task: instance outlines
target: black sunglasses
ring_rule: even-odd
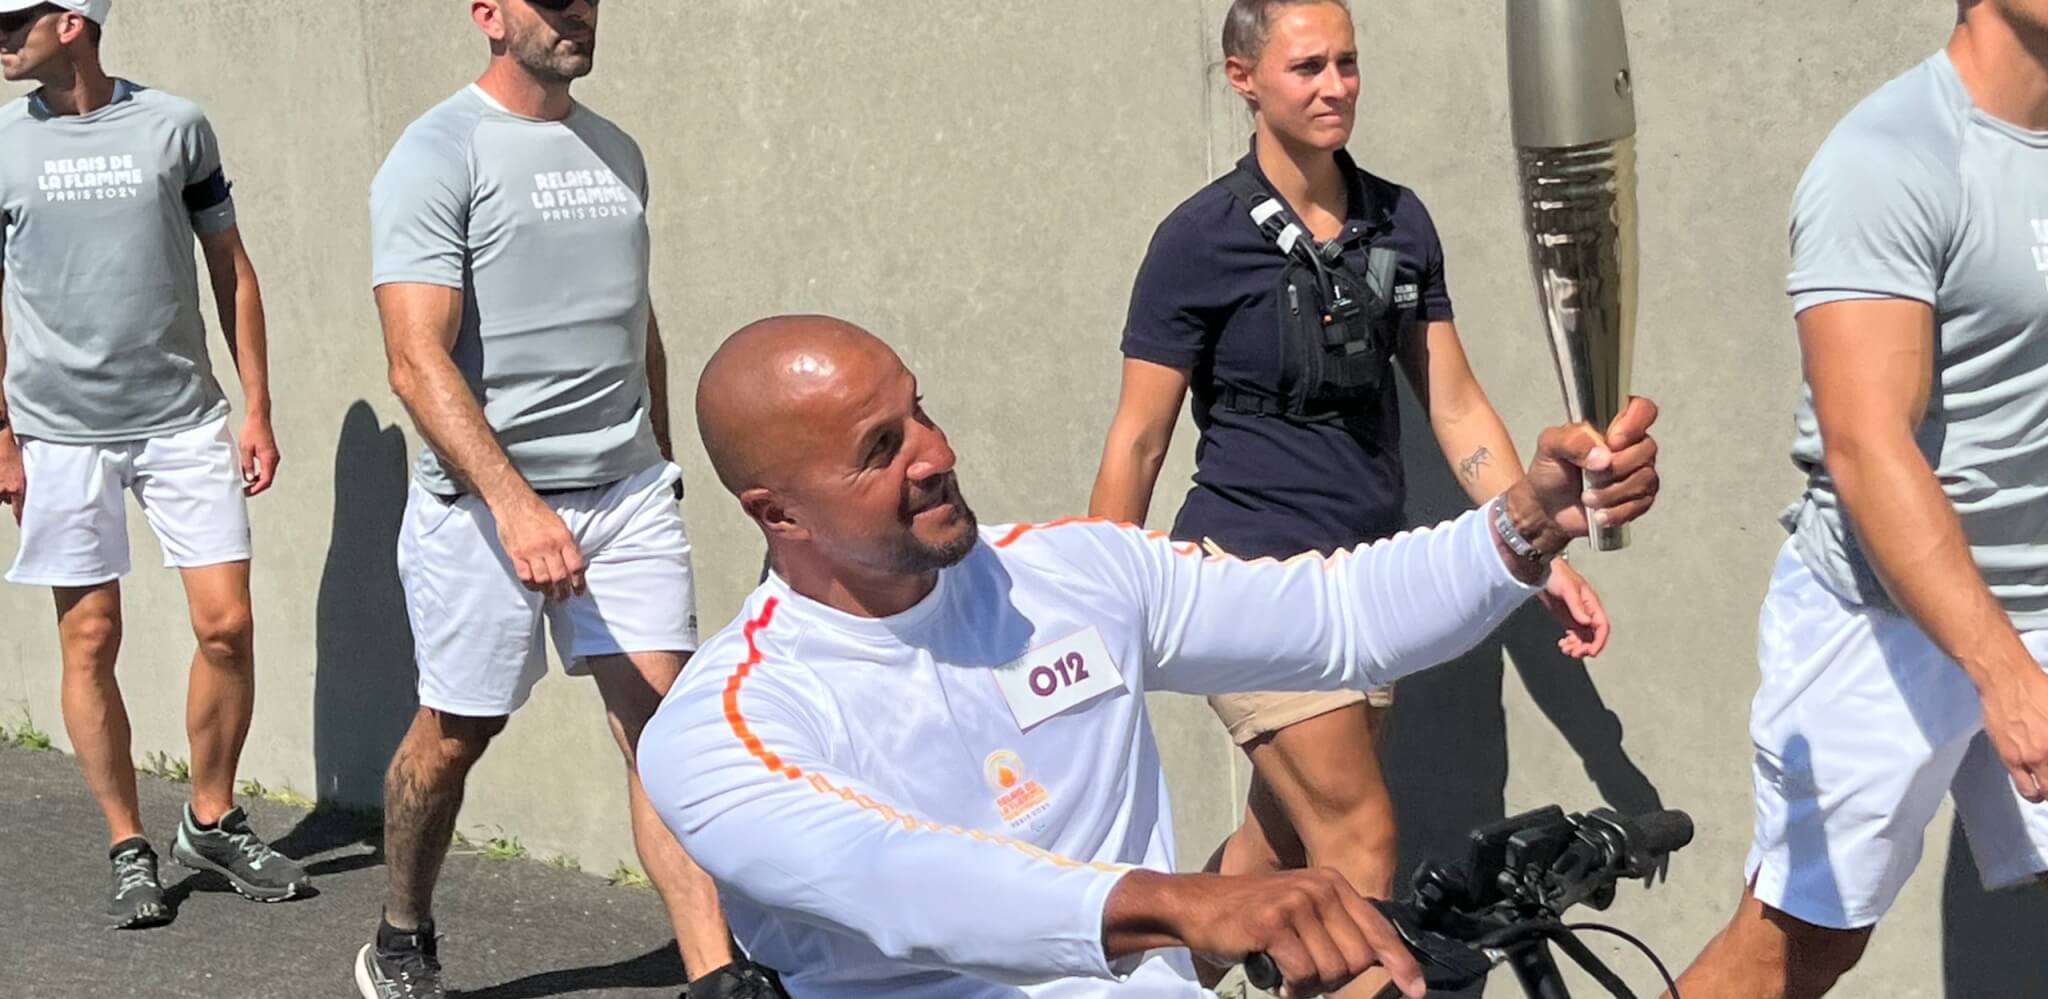
[[[0,15],[0,34],[12,34],[24,27],[48,15],[66,12],[64,8],[51,4],[45,4],[20,11]]]
[[[576,2],[576,0],[525,0],[529,5],[552,12],[558,13],[566,10]],[[587,0],[593,8],[599,6],[600,0]]]

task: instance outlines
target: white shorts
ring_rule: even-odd
[[[18,555],[6,579],[19,584],[64,587],[94,586],[126,576],[131,567],[124,490],[132,491],[162,547],[166,567],[189,568],[247,560],[251,554],[250,528],[238,451],[224,416],[193,428],[160,437],[128,442],[72,444],[25,438],[21,440],[27,484]]]
[[[523,704],[547,668],[541,632],[544,620],[567,673],[587,673],[584,658],[635,652],[694,651],[697,642],[690,546],[673,489],[682,472],[665,461],[612,485],[544,496],[569,529],[586,561],[586,592],[559,603],[523,586],[501,544],[491,510],[474,494],[445,500],[412,483],[399,539],[398,564],[414,637],[420,704],[450,714],[477,717],[507,716]]]
[[[1755,830],[1747,867],[1759,901],[1808,923],[1840,929],[1872,927],[1893,904],[1921,857],[1925,832],[1946,794],[1952,796],[1987,891],[2010,886],[2048,870],[2048,807],[2021,799],[1982,729],[1982,706],[1969,677],[1908,618],[1844,603],[1816,579],[1788,542],[1778,557],[1758,627],[1761,685],[1753,704]],[[2034,658],[2048,664],[2048,631],[2022,635]]]

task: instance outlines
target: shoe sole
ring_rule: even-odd
[[[175,915],[168,905],[160,903],[153,906],[143,907],[123,918],[114,920],[110,927],[115,930],[130,930],[152,928],[169,924],[173,921]]]
[[[173,844],[172,859],[182,866],[196,871],[215,873],[226,879],[234,890],[245,898],[266,903],[284,902],[299,896],[308,885],[304,882],[296,882],[281,889],[266,888],[252,884],[234,874],[230,869],[209,860],[186,848],[182,840]]]
[[[380,993],[371,977],[369,965],[370,951],[374,944],[367,944],[358,952],[354,965],[354,980],[362,999],[381,999]]]

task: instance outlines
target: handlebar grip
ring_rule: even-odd
[[[1640,816],[1635,821],[1636,828],[1641,834],[1641,843],[1635,844],[1643,853],[1656,854],[1665,854],[1677,851],[1690,843],[1694,836],[1694,825],[1688,813],[1676,810],[1665,810]]]
[[[1245,957],[1244,966],[1247,982],[1254,987],[1267,992],[1277,992],[1283,985],[1282,977],[1276,963],[1264,952],[1255,952]]]
[[[1381,899],[1369,899],[1370,904],[1388,920],[1409,952],[1420,963],[1425,982],[1430,989],[1451,992],[1461,991],[1483,981],[1492,968],[1492,960],[1466,941],[1423,928],[1421,917],[1412,904]],[[1277,992],[1285,982],[1277,965],[1264,951],[1247,954],[1243,962],[1247,983],[1267,992]],[[1390,985],[1383,995],[1398,996],[1399,989]]]

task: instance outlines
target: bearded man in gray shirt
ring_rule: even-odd
[[[1777,561],[1758,627],[1762,681],[1752,708],[1755,826],[1745,895],[1733,919],[1679,983],[1685,999],[1819,997],[1853,966],[1920,858],[1924,831],[1946,796],[1953,799],[1987,889],[2031,884],[2048,868],[2048,512],[2048,56],[2048,0],[1965,0],[1948,46],[1878,90],[1841,121],[1812,161],[1794,199],[1790,285],[1807,376],[1792,454],[1809,483],[1784,520],[1791,534]]]
[[[472,0],[470,12],[492,47],[483,76],[412,123],[393,149],[371,188],[374,279],[393,387],[424,437],[401,531],[399,561],[414,635],[420,706],[386,780],[385,845],[390,894],[375,939],[358,953],[354,976],[364,999],[411,999],[444,994],[430,901],[470,770],[546,671],[545,630],[569,673],[594,676],[625,760],[637,850],[672,919],[693,999],[762,999],[780,992],[771,973],[733,956],[713,883],[687,856],[651,809],[634,767],[638,737],[697,644],[688,540],[678,505],[681,471],[672,463],[663,350],[649,295],[648,181],[641,150],[620,128],[571,98],[571,83],[592,69],[599,7],[593,0]]]
[[[9,581],[54,588],[63,660],[62,710],[71,745],[110,829],[113,876],[109,917],[120,928],[159,925],[172,919],[138,809],[128,718],[114,674],[123,621],[118,580],[130,570],[124,491],[133,491],[161,543],[167,565],[180,569],[199,646],[192,662],[187,715],[192,791],[171,851],[181,864],[222,874],[242,894],[267,902],[295,897],[309,885],[305,872],[261,841],[234,802],[235,774],[255,699],[247,497],[270,487],[279,459],[271,428],[264,317],[256,277],[242,243],[214,131],[193,103],[105,74],[98,47],[112,0],[0,0],[0,69],[9,81],[35,81],[40,89],[0,109],[0,274],[7,330],[0,338],[0,496],[22,533]],[[245,409],[238,443],[228,430],[229,406],[208,361],[194,249],[195,236],[207,263],[221,328],[239,372]]]

